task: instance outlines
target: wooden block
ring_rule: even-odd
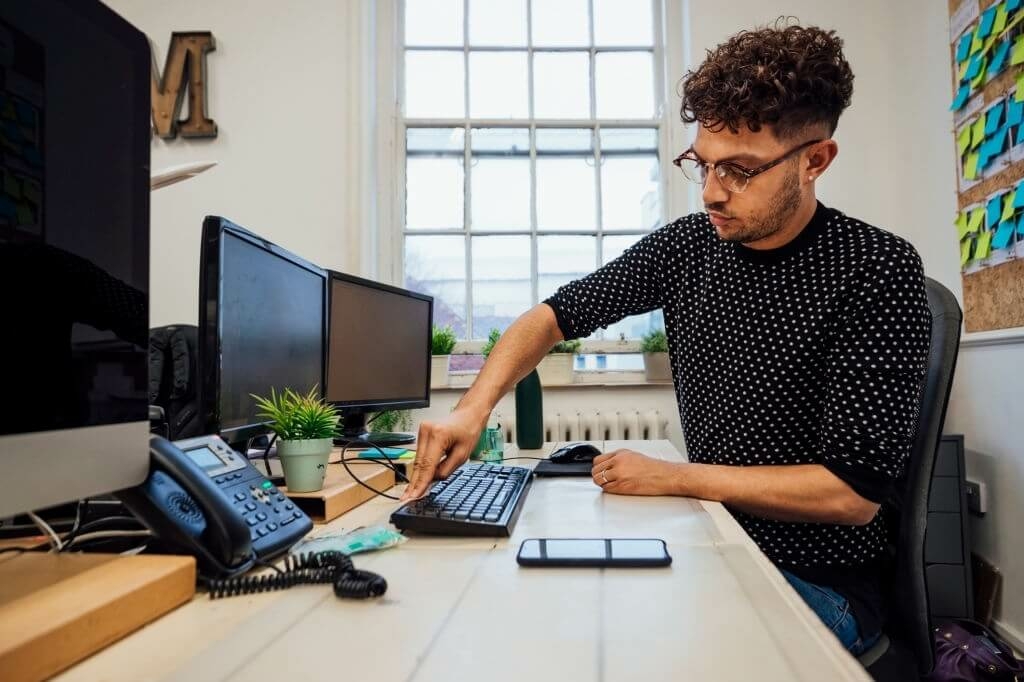
[[[45,679],[85,658],[191,599],[195,592],[196,566],[193,557],[148,555],[126,556],[99,554],[59,554],[25,553],[0,560],[0,679],[10,682]]]
[[[341,464],[328,464],[324,488],[314,492],[289,492],[286,487],[281,490],[316,523],[326,523],[364,502],[375,497],[376,493],[358,483],[349,475]],[[396,482],[395,474],[392,470],[378,463],[369,460],[348,462],[350,469],[363,482],[378,491],[385,492],[394,486]]]

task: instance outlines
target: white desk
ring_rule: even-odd
[[[510,681],[573,680],[870,680],[868,676],[792,590],[721,505],[679,498],[644,498],[604,494],[586,478],[535,478],[511,539],[415,536],[394,549],[354,557],[357,567],[381,573],[390,585],[384,598],[365,602],[338,600],[327,586],[300,587],[287,591],[210,601],[205,594],[61,675],[60,680],[356,680],[361,681],[506,680]],[[514,560],[522,538],[535,537],[659,537],[665,539],[674,561],[669,569],[523,569]],[[378,497],[314,532],[384,523],[399,503]],[[604,451],[625,446],[668,460],[681,458],[668,441],[604,442]],[[531,460],[512,460],[508,464],[533,465]],[[551,449],[520,453],[537,456]]]

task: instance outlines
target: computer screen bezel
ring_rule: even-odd
[[[374,411],[416,409],[424,408],[430,406],[432,319],[433,321],[433,296],[386,284],[337,271],[327,269],[327,310],[326,321],[323,394],[328,402],[340,408],[344,414],[358,411]],[[428,315],[427,336],[425,345],[427,370],[422,398],[403,397],[390,400],[386,399],[337,401],[329,399],[329,389],[327,382],[330,372],[331,355],[330,351],[331,313],[332,308],[331,301],[333,290],[332,284],[335,280],[366,287],[428,302]]]
[[[220,280],[223,261],[223,238],[229,234],[320,277],[322,282],[321,338],[322,350],[321,370],[318,383],[320,395],[324,395],[326,372],[325,356],[327,339],[328,283],[327,270],[220,216],[207,216],[203,223],[200,263],[199,322],[198,338],[199,344],[199,402],[204,434],[216,434],[230,444],[238,444],[270,432],[267,421],[257,421],[233,428],[221,428],[220,417],[222,362],[221,291]]]

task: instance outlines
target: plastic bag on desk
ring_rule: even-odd
[[[295,545],[291,550],[291,554],[300,554],[312,551],[317,552],[332,550],[341,552],[347,555],[384,549],[403,543],[408,539],[398,531],[378,525],[369,527],[361,527],[353,530],[327,534],[306,538]]]

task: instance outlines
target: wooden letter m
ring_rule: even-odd
[[[162,76],[158,67],[154,50],[151,86],[152,121],[158,137],[169,139],[174,138],[179,132],[184,137],[217,137],[217,127],[215,122],[206,115],[206,53],[215,49],[214,38],[210,32],[173,32]],[[187,87],[189,101],[188,118],[179,122],[179,115]]]

